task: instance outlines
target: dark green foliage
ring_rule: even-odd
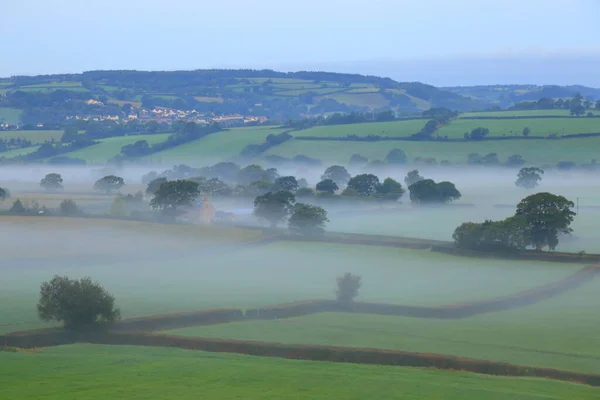
[[[275,180],[275,186],[276,186],[278,190],[283,190],[287,191],[294,192],[298,189],[299,185],[298,182],[294,176],[283,176],[285,177],[280,177]]]
[[[15,200],[10,208],[8,213],[17,215],[21,214],[25,214],[27,211],[20,199]]]
[[[583,98],[581,94],[577,93],[570,102],[570,106],[569,110],[571,115],[578,116],[584,115],[586,111],[586,108],[583,103]]]
[[[415,169],[408,172],[404,180],[404,181],[407,186],[411,186],[413,184],[417,182],[425,179],[420,175],[418,170]]]
[[[522,134],[524,137],[528,137],[529,136],[531,132],[530,128],[526,127],[525,127],[522,132]]]
[[[303,187],[303,188],[298,189],[295,194],[296,198],[307,198],[314,197],[315,194],[313,190],[307,187]]]
[[[154,197],[150,200],[150,207],[157,210],[162,210],[165,215],[175,216],[178,207],[191,205],[197,198],[200,194],[199,183],[188,180],[176,180],[163,183],[154,193]]]
[[[75,202],[71,199],[66,199],[61,202],[59,206],[59,211],[61,215],[66,216],[74,216],[82,214],[82,212]]]
[[[384,180],[382,184],[378,185],[376,194],[374,195],[379,199],[385,201],[389,201],[394,202],[398,201],[403,195],[405,191],[401,184],[393,179],[388,177]]]
[[[523,220],[515,217],[511,217],[501,221],[495,221],[487,220],[482,223],[465,222],[456,228],[452,236],[457,247],[466,249],[484,251],[510,252],[525,249],[526,245]]]
[[[349,165],[354,166],[359,166],[364,165],[368,162],[368,158],[364,157],[357,153],[353,154],[352,154],[349,160]]]
[[[347,187],[356,191],[360,195],[367,196],[371,196],[375,194],[380,183],[378,177],[372,174],[362,174],[352,177],[348,183]]]
[[[151,154],[152,150],[150,146],[146,140],[139,140],[132,144],[126,145],[121,148],[121,154],[126,157],[132,157],[130,158],[138,157],[142,157]]]
[[[361,286],[361,277],[350,273],[345,273],[344,275],[337,278],[337,282],[336,299],[341,302],[348,303],[352,302],[359,294],[359,290]]]
[[[199,183],[199,190],[201,194],[211,196],[227,196],[233,194],[233,189],[229,187],[226,183],[217,178],[207,179],[203,177],[199,177],[195,178],[191,178],[190,180]]]
[[[339,188],[335,181],[331,179],[325,179],[316,184],[316,191],[325,192],[330,194],[334,194]]]
[[[576,213],[572,211],[574,203],[559,195],[555,195],[547,192],[542,192],[524,198],[517,206],[515,215],[522,218],[524,225],[526,244],[540,250],[545,247],[554,250],[558,244],[558,234],[569,234],[573,231],[569,226],[573,221]]]
[[[474,140],[481,140],[485,138],[489,133],[489,129],[481,127],[480,127],[473,129],[468,136],[467,139]]]
[[[244,185],[248,185],[254,182],[258,181],[267,180],[267,172],[263,168],[258,165],[249,165],[239,171],[236,179],[238,184]]]
[[[350,180],[351,176],[348,172],[344,166],[334,165],[327,168],[321,177],[321,180],[325,180],[329,179],[334,181],[338,186],[343,186],[347,185],[348,181]]]
[[[77,280],[72,280],[67,277],[55,276],[51,281],[43,283],[40,289],[40,298],[37,305],[37,311],[40,318],[45,322],[54,321],[62,323],[66,329],[75,330],[86,330],[113,323],[120,318],[120,310],[115,307],[115,299],[99,284],[93,281],[88,277]]]
[[[505,165],[509,167],[519,167],[525,164],[526,161],[523,159],[521,155],[516,154],[508,157],[508,158]]]
[[[54,173],[50,173],[45,176],[40,182],[41,187],[48,191],[54,191],[63,189],[62,182],[63,184],[63,180],[60,174]]]
[[[424,179],[409,186],[410,198],[413,203],[422,204],[440,204],[447,203],[451,201],[459,199],[462,194],[458,191],[453,183],[445,181],[437,183],[430,179]]]
[[[277,192],[269,192],[261,196],[257,196],[254,201],[254,215],[261,219],[267,220],[273,228],[279,223],[286,219],[293,211],[295,200],[294,194],[288,191],[279,191]]]
[[[146,194],[151,195],[152,195],[159,189],[161,185],[167,182],[167,178],[165,177],[158,177],[148,182],[146,190]]]
[[[308,204],[297,203],[294,207],[293,212],[288,222],[288,227],[293,232],[305,236],[320,236],[324,234],[325,228],[325,224],[330,221],[327,217],[327,211],[320,207]]]
[[[406,154],[403,150],[399,149],[392,149],[387,155],[386,157],[386,161],[390,164],[405,164],[407,160],[407,158]]]
[[[108,194],[114,190],[118,190],[125,185],[123,178],[112,175],[108,175],[96,181],[94,187],[95,190],[102,191]]]
[[[541,175],[544,175],[544,170],[538,168],[532,167],[526,168],[521,168],[517,176],[517,179],[515,183],[516,186],[528,189],[531,189],[537,187],[542,179]]]
[[[7,198],[9,198],[9,194],[8,190],[1,187],[0,188],[0,201],[4,201]]]
[[[68,126],[64,128],[62,137],[61,137],[60,141],[63,143],[70,143],[74,141],[78,138],[78,131],[77,127],[73,126]]]

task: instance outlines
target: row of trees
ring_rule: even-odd
[[[108,194],[118,190],[125,185],[124,179],[114,175],[108,175],[97,180],[94,185],[95,190],[104,192]],[[52,192],[63,190],[63,179],[61,175],[57,173],[50,173],[40,180],[40,186],[47,191]]]

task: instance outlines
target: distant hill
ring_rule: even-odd
[[[80,101],[91,99],[120,106],[128,103],[135,107],[142,106],[148,108],[159,106],[177,109],[224,114],[260,115],[279,120],[337,112],[366,112],[392,109],[400,113],[414,113],[434,107],[444,107],[461,111],[472,111],[484,109],[490,105],[486,102],[417,82],[398,82],[391,79],[373,76],[324,72],[278,72],[270,70],[206,70],[184,71],[122,71],[93,71],[75,74],[28,76],[17,76],[0,80],[0,106],[24,110],[31,108],[51,108],[69,99]]]
[[[577,85],[564,86],[548,85],[490,85],[488,86],[471,86],[443,87],[442,90],[447,91],[479,101],[483,103],[490,103],[500,107],[504,108],[523,101],[536,101],[542,98],[572,98],[576,93],[580,93],[585,99],[594,101],[600,99],[600,89]]]

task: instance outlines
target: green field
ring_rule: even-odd
[[[423,119],[391,122],[382,122],[342,125],[320,126],[308,129],[290,132],[295,137],[304,137],[308,136],[327,137],[343,137],[349,135],[365,136],[372,135],[376,135],[386,137],[406,137],[418,132],[423,128],[427,120]],[[319,143],[314,143],[315,147],[319,146]]]
[[[139,135],[116,137],[99,140],[99,144],[93,145],[88,147],[64,154],[66,156],[74,158],[79,158],[85,160],[90,163],[103,163],[120,153],[123,146],[134,143],[140,140],[146,140],[150,146],[151,145],[165,141],[170,134],[153,134],[151,135]]]
[[[259,340],[286,343],[304,343],[402,350],[420,352],[445,354],[534,366],[600,374],[600,318],[597,311],[600,306],[600,298],[596,295],[600,290],[600,278],[581,287],[537,304],[513,310],[486,314],[459,320],[431,319],[360,314],[324,313],[288,319],[244,322],[187,328],[166,332],[170,334],[249,340]],[[444,285],[442,279],[432,278]],[[478,281],[472,280],[474,287]]]
[[[538,116],[570,116],[570,111],[557,109],[558,110],[514,110],[504,111],[482,112],[478,112],[464,113],[460,114],[458,118],[469,117],[515,117]],[[586,113],[590,112],[596,115],[600,114],[599,110],[587,110]],[[586,117],[578,117],[579,119]]]
[[[172,162],[184,161],[200,163],[207,163],[219,161],[225,159],[237,157],[243,149],[245,147],[250,144],[259,144],[263,142],[268,135],[281,133],[285,129],[273,129],[273,127],[247,127],[243,128],[236,128],[212,134],[204,138],[151,155],[149,159],[155,162]]]
[[[265,155],[272,154],[287,157],[293,157],[299,154],[303,154],[329,162],[342,163],[346,164],[352,154],[358,153],[372,160],[384,160],[387,154],[391,149],[398,148],[403,149],[410,160],[419,157],[434,157],[438,161],[447,160],[453,163],[465,164],[469,153],[475,153],[486,154],[492,152],[497,153],[501,161],[505,161],[510,155],[519,154],[529,163],[538,164],[554,164],[560,161],[569,160],[579,163],[588,163],[592,160],[598,158],[598,150],[600,146],[600,137],[584,138],[557,140],[524,141],[520,140],[473,142],[431,142],[395,141],[371,142],[329,141],[311,141],[291,140],[268,150]]]
[[[37,150],[40,146],[31,146],[31,147],[15,149],[3,152],[0,152],[0,157],[11,158],[32,153]]]
[[[63,134],[63,130],[18,130],[14,131],[0,131],[0,138],[4,139],[17,138],[21,138],[29,140],[34,144],[41,144],[47,141],[56,140],[60,140]]]
[[[530,136],[541,136],[545,137],[555,133],[559,135],[589,133],[600,133],[600,119],[594,118],[585,118],[558,118],[554,119],[550,118],[543,119],[539,118],[532,118],[512,120],[504,120],[500,119],[492,120],[454,120],[449,124],[439,128],[436,134],[442,137],[447,136],[450,138],[463,138],[465,132],[469,132],[478,127],[483,127],[489,129],[489,136],[521,136],[524,127],[529,127],[531,131]]]
[[[18,124],[20,121],[20,117],[22,113],[22,110],[14,108],[4,107],[0,107],[0,124]]]
[[[596,399],[599,389],[581,385],[537,379],[507,378],[424,369],[301,361],[193,351],[188,350],[121,346],[70,345],[44,349],[31,353],[16,353],[0,352],[0,382],[3,398],[7,400],[84,398],[89,399],[164,399],[168,398],[187,399],[209,398],[214,399],[330,399],[361,400],[375,397],[383,399],[421,400],[436,399],[459,400],[555,399]]]
[[[321,96],[316,99],[317,102],[326,99],[333,99],[341,103],[362,107],[366,107],[370,108],[375,109],[389,105],[389,101],[383,95],[379,93],[363,93],[357,94],[342,92],[344,93],[337,93],[325,96]]]

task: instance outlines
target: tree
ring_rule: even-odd
[[[378,177],[372,174],[361,174],[354,177],[352,177],[348,183],[347,187],[356,191],[359,195],[368,196],[374,195],[376,193],[378,185],[380,184]]]
[[[72,280],[65,276],[54,276],[52,280],[42,283],[40,290],[40,296],[37,306],[38,315],[44,322],[56,321],[64,324],[65,329],[76,330],[85,330],[109,325],[120,318],[120,310],[115,307],[115,298],[108,293],[99,283],[94,282],[88,277],[77,280]]]
[[[509,167],[519,167],[525,164],[526,161],[523,159],[521,155],[515,154],[510,156],[509,156],[507,160],[505,165]]]
[[[470,140],[481,140],[485,138],[489,133],[489,129],[481,127],[480,127],[473,129],[469,135]]]
[[[71,199],[66,199],[61,202],[59,206],[59,211],[61,215],[66,216],[74,216],[82,214],[82,212],[75,202]]]
[[[275,228],[277,224],[281,222],[293,212],[293,207],[295,202],[295,198],[294,194],[288,191],[278,191],[276,192],[267,192],[266,194],[256,197],[254,201],[254,215],[258,218],[266,220],[270,223],[271,227]]]
[[[299,185],[298,182],[294,176],[282,176],[284,177],[280,177],[275,180],[275,185],[278,189],[279,190],[283,190],[287,191],[294,192],[298,189]]]
[[[349,162],[350,165],[355,166],[365,165],[368,161],[368,158],[364,157],[357,153],[351,155]]]
[[[529,127],[524,127],[526,128],[523,128],[522,134],[524,137],[528,137],[530,135],[531,131]]]
[[[148,195],[152,195],[159,189],[161,185],[167,182],[167,178],[165,177],[159,177],[150,181],[147,186],[146,190],[146,194]]]
[[[351,176],[348,172],[345,167],[337,165],[333,165],[326,169],[321,177],[322,182],[329,179],[333,181],[339,186],[346,186],[351,177]]]
[[[585,106],[583,104],[583,98],[580,93],[577,93],[570,102],[570,108],[569,106],[570,113],[571,115],[580,116],[585,114],[586,110]]]
[[[257,165],[249,165],[244,168],[240,170],[237,175],[237,183],[244,185],[248,185],[253,182],[264,180],[267,180],[266,171],[261,167]]]
[[[141,179],[141,183],[146,185],[150,183],[150,182],[158,177],[158,173],[155,171],[150,171],[142,176]]]
[[[317,191],[329,193],[329,194],[333,195],[339,188],[335,181],[331,179],[325,179],[316,184],[316,189]]]
[[[77,127],[73,126],[68,126],[64,128],[63,133],[60,140],[63,143],[70,143],[74,141],[79,138],[78,137],[79,133]]]
[[[94,189],[99,191],[103,191],[109,194],[114,190],[118,190],[125,185],[123,178],[113,175],[107,175],[100,179],[95,182]]]
[[[63,180],[60,174],[54,173],[50,173],[45,176],[40,182],[40,186],[46,190],[49,191],[53,191],[60,190],[64,187],[62,186]]]
[[[597,100],[595,104],[595,108],[596,110],[600,110],[600,100]]]
[[[327,217],[327,211],[320,207],[314,205],[298,203],[294,207],[293,212],[288,222],[288,226],[290,230],[298,234],[306,236],[319,236],[324,234],[325,228],[325,224],[330,221]]]
[[[461,198],[461,193],[456,188],[454,184],[447,181],[436,183],[430,179],[425,179],[415,183],[409,187],[411,202],[419,204],[446,203]]]
[[[200,194],[199,183],[188,180],[177,180],[164,183],[154,192],[154,196],[150,202],[150,207],[156,210],[161,210],[166,215],[175,216],[177,212],[178,207],[191,205],[197,198]]]
[[[555,195],[547,192],[542,192],[524,198],[517,206],[515,216],[522,219],[524,226],[526,244],[534,247],[540,252],[544,246],[554,250],[558,244],[558,234],[569,234],[573,231],[569,226],[573,221],[576,213],[571,210],[574,206],[574,203],[559,195]]]
[[[7,190],[1,187],[0,188],[0,201],[4,201],[5,199],[9,197],[9,194]]]
[[[390,164],[405,164],[407,159],[406,153],[403,150],[399,149],[393,149],[387,154],[386,159],[386,161]]]
[[[539,183],[542,179],[541,175],[544,175],[544,170],[538,168],[532,167],[526,168],[521,168],[518,173],[517,178],[515,185],[522,188],[531,189],[537,187]]]
[[[14,201],[10,209],[9,210],[9,214],[14,214],[18,215],[19,214],[23,214],[27,212],[27,210],[24,206],[20,199],[16,199],[18,200]]]
[[[406,185],[409,186],[417,182],[426,179],[421,176],[420,177],[419,171],[415,169],[416,170],[409,171],[406,176],[404,180]]]
[[[522,219],[514,217],[510,217],[501,221],[495,221],[487,220],[482,223],[465,222],[456,228],[452,236],[457,247],[471,250],[508,252],[522,250],[526,248],[523,229]]]
[[[336,299],[341,302],[346,303],[350,303],[358,296],[361,285],[361,277],[350,273],[345,273],[344,275],[337,278],[337,282]]]
[[[404,195],[405,191],[401,184],[393,179],[388,177],[384,180],[382,184],[378,185],[376,195],[380,200],[396,202]]]

